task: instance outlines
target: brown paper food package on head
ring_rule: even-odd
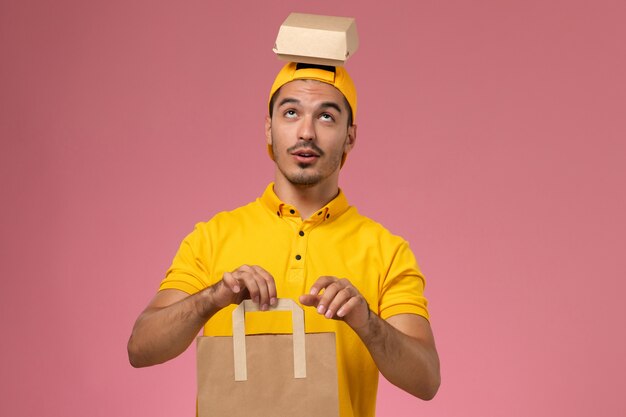
[[[279,58],[286,61],[320,65],[339,66],[344,65],[348,58],[355,53],[358,48],[358,35],[354,18],[296,13],[291,13],[280,27],[273,50]]]

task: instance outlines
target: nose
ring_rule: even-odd
[[[309,115],[301,118],[298,132],[298,136],[299,140],[303,140],[308,141],[314,140],[316,136],[315,133],[315,129],[313,117]]]

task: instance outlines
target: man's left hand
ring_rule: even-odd
[[[334,319],[343,320],[351,327],[356,330],[367,325],[371,313],[367,302],[357,289],[353,286],[349,280],[330,276],[321,276],[312,286],[309,293],[304,295],[300,296],[300,303],[306,306],[316,307],[318,313],[323,315],[329,319]]]

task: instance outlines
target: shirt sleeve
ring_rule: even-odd
[[[406,241],[402,241],[393,255],[388,271],[382,282],[381,295],[379,302],[379,313],[382,319],[386,319],[392,316],[407,313],[420,315],[429,320],[428,302],[424,295],[425,279],[420,271],[414,256]]]
[[[183,240],[163,281],[161,282],[159,290],[170,289],[177,289],[185,292],[189,294],[193,294],[209,286],[209,281],[210,273],[207,261],[210,257],[211,249],[210,241],[204,224],[198,223],[190,234]]]

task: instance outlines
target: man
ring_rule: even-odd
[[[278,297],[295,299],[305,306],[306,332],[332,331],[336,333],[340,416],[374,416],[378,370],[392,383],[421,399],[432,399],[440,384],[439,362],[423,293],[424,281],[407,243],[352,208],[338,186],[340,169],[356,142],[356,89],[344,68],[314,66],[290,63],[280,71],[271,89],[269,111],[265,126],[268,150],[275,163],[275,180],[256,201],[233,211],[220,213],[208,222],[199,224],[183,242],[157,294],[137,320],[128,344],[130,363],[137,367],[154,365],[174,358],[189,346],[204,325],[204,335],[231,335],[230,315],[235,305],[249,297],[264,310],[275,304]],[[252,332],[284,332],[288,325],[279,320],[265,320],[247,321]]]

